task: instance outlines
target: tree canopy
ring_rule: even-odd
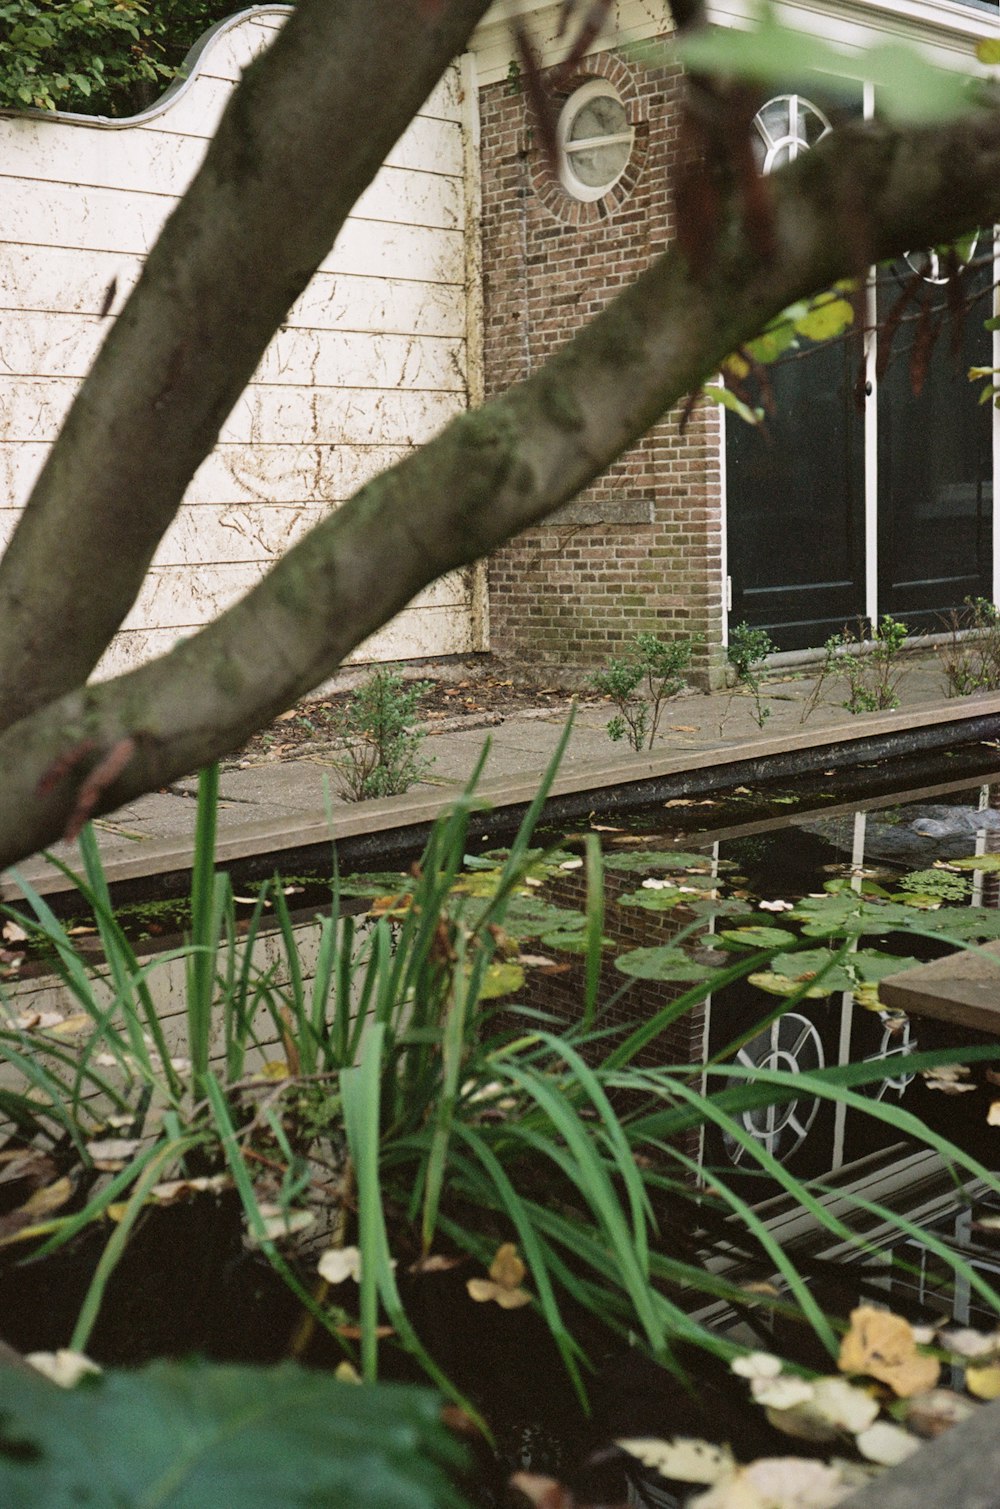
[[[479,558],[564,503],[790,305],[912,247],[938,245],[1000,217],[1000,97],[984,88],[956,115],[855,122],[765,181],[755,178],[746,142],[748,91],[704,67],[692,77],[687,171],[678,185],[679,240],[535,373],[493,402],[455,419],[432,441],[371,482],[288,552],[257,587],[205,629],[146,666],[98,685],[87,680],[135,599],[157,545],[272,336],[328,251],[357,199],[449,63],[465,49],[490,0],[395,0],[372,27],[370,0],[301,0],[273,46],[244,74],[191,188],[169,221],[74,403],[0,566],[0,865],[30,854],[91,812],[106,811],[226,753],[333,672],[349,652],[441,573]],[[592,6],[570,6],[584,36]],[[697,28],[700,16],[683,5],[677,19]]]

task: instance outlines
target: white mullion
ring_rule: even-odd
[[[865,361],[866,399],[864,413],[864,468],[865,614],[873,626],[877,624],[879,612],[878,587],[878,386],[876,371],[878,348],[876,280],[877,270],[873,267],[868,273],[865,307],[869,332],[865,336]],[[863,85],[863,112],[865,120],[873,118],[875,111],[874,85],[866,81]]]

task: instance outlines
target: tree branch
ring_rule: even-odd
[[[67,779],[40,793],[39,781],[66,750],[92,741],[92,765],[127,738],[136,741],[132,761],[98,797],[97,810],[106,811],[227,752],[335,669],[344,656],[437,575],[481,556],[567,501],[783,308],[851,272],[860,230],[873,261],[950,238],[1000,217],[1000,114],[1000,108],[979,111],[944,129],[899,131],[869,122],[846,128],[773,178],[775,253],[766,257],[735,209],[723,220],[711,262],[692,267],[677,250],[668,252],[533,377],[482,409],[457,418],[432,442],[371,483],[288,553],[253,591],[211,625],[158,660],[111,682],[71,692],[0,735],[5,801],[0,815],[0,867],[59,837],[75,807],[75,783]],[[863,226],[857,226],[858,204],[869,208]]]
[[[486,10],[490,0],[451,0],[432,9],[420,0],[396,0],[380,7],[375,27],[371,0],[301,0],[273,46],[249,68],[234,93],[200,171],[166,226],[71,409],[0,566],[0,728],[85,681],[138,594],[157,544],[177,511],[184,492],[289,309],[328,252],[354,203],[376,174],[389,151]]]

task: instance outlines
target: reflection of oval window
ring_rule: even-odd
[[[599,199],[616,184],[624,172],[631,154],[634,136],[623,104],[616,91],[605,80],[592,80],[573,93],[562,110],[558,128],[561,167],[560,177],[564,187],[577,199],[587,201]]]
[[[917,252],[908,252],[904,254],[905,261],[909,268],[926,282],[939,285],[948,284],[952,275],[947,256],[934,248]],[[953,266],[954,270],[960,273],[975,256],[979,237],[979,231],[975,236],[967,239],[967,244]]]
[[[825,115],[801,95],[787,94],[775,97],[766,103],[754,117],[753,126],[754,134],[753,147],[761,172],[767,174],[780,168],[792,161],[801,153],[816,145],[832,128]]]
[[[751,1070],[779,1070],[787,1073],[810,1072],[825,1066],[825,1057],[819,1033],[806,1017],[790,1011],[750,1040],[736,1053],[736,1062]],[[745,1132],[775,1157],[786,1158],[803,1144],[819,1109],[819,1099],[812,1098],[771,1105],[744,1111],[739,1118]],[[724,1132],[723,1138],[728,1156],[734,1164],[755,1163],[749,1148],[740,1140]],[[727,1089],[746,1084],[746,1078],[727,1080]]]

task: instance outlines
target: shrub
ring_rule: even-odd
[[[665,701],[681,692],[687,684],[685,673],[690,665],[694,644],[692,639],[661,640],[651,633],[636,634],[624,657],[610,659],[605,670],[593,674],[589,684],[601,694],[610,698],[618,710],[607,725],[608,736],[614,743],[626,738],[636,752],[652,747],[657,733]]]
[[[402,794],[422,776],[432,762],[420,755],[425,734],[417,725],[417,708],[430,683],[405,681],[398,667],[386,666],[373,671],[353,693],[339,719],[338,731],[342,744],[342,752],[335,762],[342,795],[349,800],[358,801]]]

